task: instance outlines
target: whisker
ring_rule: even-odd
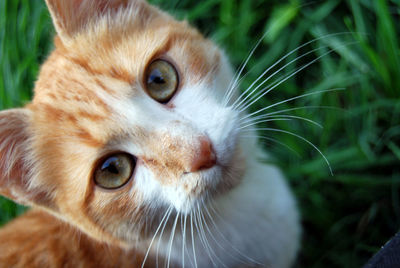
[[[244,129],[251,126],[256,125],[260,123],[266,122],[277,121],[291,121],[294,119],[286,118],[273,118],[269,119],[266,119],[260,120],[253,122],[251,122],[246,125],[244,125],[238,128],[240,130]]]
[[[257,138],[274,142],[286,148],[294,153],[300,158],[301,158],[300,154],[295,150],[291,147],[284,143],[279,141],[279,140],[266,136],[252,135],[241,135],[242,138]]]
[[[350,32],[344,32],[340,33],[337,33],[325,35],[314,39],[307,42],[303,44],[292,50],[281,58],[268,68],[250,85],[239,97],[232,105],[232,107],[235,107],[238,100],[240,100],[264,75],[278,64],[288,57],[302,48],[310,44],[323,39],[334,36],[341,35],[350,34]],[[273,75],[281,70],[286,67],[293,62],[301,58],[302,57],[297,57],[296,59],[287,64],[272,75],[267,80],[271,78]],[[303,57],[311,53],[320,49],[328,47],[329,46],[324,46],[313,50],[301,56]],[[253,94],[251,93],[250,93],[244,100],[249,96]],[[264,81],[264,82],[260,84],[263,84],[267,81]],[[259,86],[255,89],[257,89],[261,86]]]
[[[254,112],[246,115],[240,119],[240,121],[246,119],[255,115],[266,110],[279,105],[285,103],[298,99],[306,97],[313,95],[330,92],[337,91],[342,91],[346,89],[344,88],[334,88],[332,89],[331,89],[316,91],[300,95],[284,100],[270,105]]]
[[[143,268],[147,259],[152,245],[158,232],[160,229],[163,222],[169,214],[172,209],[172,206],[169,206],[169,207],[166,211],[156,230],[155,234],[154,234],[147,250],[143,261],[141,267],[142,268]]]
[[[332,49],[324,53],[313,60],[304,65],[297,70],[288,75],[283,79],[282,79],[278,82],[272,85],[272,87],[268,86],[262,89],[256,96],[258,95],[259,96],[254,99],[252,99],[250,103],[246,103],[245,102],[244,107],[238,107],[238,111],[241,112],[247,109],[261,98],[267,94],[278,86],[286,81],[295,75],[303,70],[316,62],[323,57],[335,51],[335,50]],[[348,45],[350,44],[345,44]]]
[[[167,268],[169,268],[171,252],[172,250],[172,246],[174,238],[176,228],[178,220],[178,218],[180,214],[179,211],[176,216],[172,230],[172,232],[170,236],[169,246],[169,250],[167,264]]]
[[[190,262],[191,266],[189,267],[194,267],[194,263],[192,259],[191,257],[190,259],[190,255],[189,250],[186,245],[186,243],[185,241],[184,251],[187,255],[188,253],[188,258]],[[185,214],[184,227],[185,236],[186,234],[187,227],[186,229],[187,216],[189,215]],[[183,265],[182,268],[184,267]],[[186,238],[185,239],[186,241]]]
[[[183,222],[183,214],[181,214],[180,221],[181,230],[182,238],[182,268],[186,267],[185,266],[185,236],[186,232],[185,227],[186,227]],[[186,223],[186,217],[185,218],[185,225]],[[186,216],[186,214],[184,215]]]
[[[194,239],[193,222],[193,213],[191,210],[190,217],[191,233],[192,242],[192,246],[194,258],[194,263],[196,268],[198,267],[197,265],[197,261],[195,247]]]
[[[320,128],[322,128],[324,127],[320,124],[311,119],[299,116],[287,115],[262,115],[255,118],[250,118],[250,120],[247,120],[243,123],[249,123],[241,128],[245,128],[252,125],[253,125],[270,121],[274,121],[280,119],[295,119],[302,120],[315,125]],[[268,119],[263,119],[263,118],[267,118]]]
[[[200,210],[199,203],[198,206],[199,208],[197,213],[198,215],[200,230],[202,234],[204,240],[209,249],[210,252],[219,263],[222,264],[223,267],[227,267],[223,261],[215,254],[209,242],[208,241],[206,233],[204,229],[203,222],[205,226],[207,224],[204,220],[204,217],[202,217],[202,211]],[[215,261],[212,261],[216,267],[220,267],[213,262]]]
[[[253,118],[253,119],[259,117],[274,115],[286,112],[298,110],[307,109],[327,109],[338,110],[342,110],[344,109],[332,106],[301,106],[303,107],[298,107],[285,109],[273,112],[272,112],[265,114],[254,117]]]
[[[215,229],[217,232],[226,243],[228,245],[237,253],[244,258],[252,263],[264,266],[263,264],[249,257],[242,253],[242,252],[232,245],[231,241],[228,240],[223,233],[219,230],[218,226],[212,216],[207,207],[204,207],[205,210],[211,220],[212,224],[214,225]],[[213,211],[220,219],[223,223],[225,225],[230,225],[223,220],[223,219],[218,213],[214,207],[210,204],[210,207]]]
[[[163,233],[167,224],[169,220],[169,218],[173,210],[172,207],[171,208],[165,221],[162,228],[159,238],[157,245],[156,254],[156,267],[158,267],[158,261],[159,251],[160,243],[162,239]]]
[[[294,63],[300,59],[316,51],[326,48],[326,46],[322,47],[320,47],[307,52],[297,57],[281,67],[265,79],[252,90],[246,97],[242,99],[238,98],[232,105],[233,109],[239,109],[240,111],[240,107],[246,105],[246,101],[248,102],[253,100],[255,98],[262,92],[269,87],[270,86],[268,86],[256,94],[256,96],[252,96],[254,92],[255,92],[268,81],[283,70],[288,66]],[[267,73],[265,72],[259,76],[248,88],[244,93],[249,91],[254,85],[256,83]],[[267,71],[268,71],[273,67],[276,65],[273,65],[266,70]],[[319,59],[317,57],[310,65],[313,63]],[[303,69],[309,66],[309,65],[305,65]],[[329,51],[331,52],[335,51],[333,49]],[[296,71],[291,74],[296,74]],[[278,79],[278,81],[280,80],[282,79]],[[236,102],[239,101],[239,103]],[[291,77],[290,75],[289,78]]]
[[[249,263],[242,260],[236,256],[232,254],[219,243],[214,236],[207,223],[207,221],[202,211],[201,210],[200,216],[202,220],[203,223],[204,221],[204,226],[206,227],[206,231],[207,229],[209,235],[216,244],[218,246],[226,253],[233,258],[245,264],[249,264]],[[221,260],[220,263],[222,263],[226,268],[226,266]],[[204,207],[206,206],[203,201],[203,205]],[[203,230],[204,232],[204,227]]]
[[[200,224],[198,218],[198,210],[196,207],[196,210],[194,212],[194,220],[195,226],[199,235],[199,237],[200,241],[204,248],[209,258],[213,264],[213,267],[218,267],[214,261],[212,257],[208,247],[207,244],[206,240],[203,235],[199,226]]]
[[[333,171],[330,164],[328,160],[319,148],[311,142],[305,138],[299,135],[289,131],[279,129],[271,128],[258,128],[258,130],[267,131],[279,132],[288,134],[298,138],[309,144],[311,146],[321,155],[327,164],[331,174],[333,177]]]
[[[223,98],[223,103],[225,107],[229,102],[232,96],[232,94],[238,83],[238,79],[239,79],[242,73],[248,62],[251,58],[258,47],[269,31],[268,31],[263,34],[263,35],[257,42],[255,46],[252,49],[246,59],[241,65],[238,70],[240,71],[238,73],[237,71],[233,77],[233,78],[228,87],[228,89],[225,94]]]

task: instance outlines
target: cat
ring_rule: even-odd
[[[258,145],[256,137],[243,139],[240,121],[247,114],[231,104],[238,98],[237,80],[223,51],[184,21],[179,21],[143,0],[46,0],[56,31],[55,48],[42,66],[35,86],[33,101],[23,107],[0,112],[0,194],[32,209],[0,229],[0,262],[2,267],[197,267],[290,267],[296,258],[300,237],[299,215],[295,200],[278,168],[262,162],[266,155]]]

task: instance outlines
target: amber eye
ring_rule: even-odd
[[[172,98],[178,87],[179,80],[177,72],[173,65],[168,62],[164,60],[154,60],[148,67],[146,73],[145,83],[148,94],[155,100],[161,103],[166,103]]]
[[[104,188],[109,189],[113,189],[118,188],[122,186],[128,182],[131,177],[135,167],[136,163],[136,158],[128,154],[124,153],[119,153],[109,156],[100,162],[96,168],[94,174],[94,180],[97,185]]]

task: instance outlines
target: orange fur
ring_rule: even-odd
[[[32,210],[1,229],[0,236],[6,243],[0,243],[0,267],[89,267],[97,268],[100,267],[140,267],[143,259],[144,255],[130,250],[125,250],[118,247],[95,241],[68,224],[55,218],[47,213],[39,210]],[[145,267],[153,267],[151,260]]]
[[[209,74],[218,71],[220,56],[218,49],[185,22],[177,22],[164,13],[142,1],[114,0],[90,0],[82,1],[46,0],[50,10],[58,35],[55,39],[56,47],[42,67],[35,88],[35,98],[23,109],[0,112],[0,190],[1,194],[16,201],[36,208],[10,223],[0,231],[0,246],[0,264],[6,267],[139,267],[143,258],[143,252],[135,252],[131,249],[133,241],[139,240],[132,233],[139,234],[141,239],[148,239],[153,227],[148,230],[151,222],[141,222],[145,209],[140,203],[141,195],[130,191],[129,184],[117,190],[110,192],[99,190],[92,180],[93,163],[102,155],[115,149],[112,141],[127,139],[149,144],[149,149],[155,154],[153,158],[143,158],[146,165],[160,176],[160,181],[171,183],[171,179],[177,180],[193,161],[193,155],[200,145],[182,143],[178,137],[171,137],[166,133],[124,125],[123,129],[115,111],[108,101],[125,99],[142,94],[138,89],[142,86],[143,70],[153,59],[166,53],[183,67],[179,69],[182,79],[181,84],[195,83],[205,80]],[[187,186],[188,191],[194,191],[193,186]],[[125,227],[117,230],[116,225]],[[151,267],[151,260],[146,263]]]

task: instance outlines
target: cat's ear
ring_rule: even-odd
[[[141,0],[45,0],[50,11],[55,27],[60,38],[64,41],[71,37],[78,32],[87,26],[87,24],[106,13],[128,5],[131,1],[143,1]]]
[[[31,113],[28,109],[11,109],[0,112],[0,194],[6,197],[14,200],[20,203],[25,204],[29,203],[28,183],[29,165],[27,157],[29,148],[29,134],[28,129]]]

